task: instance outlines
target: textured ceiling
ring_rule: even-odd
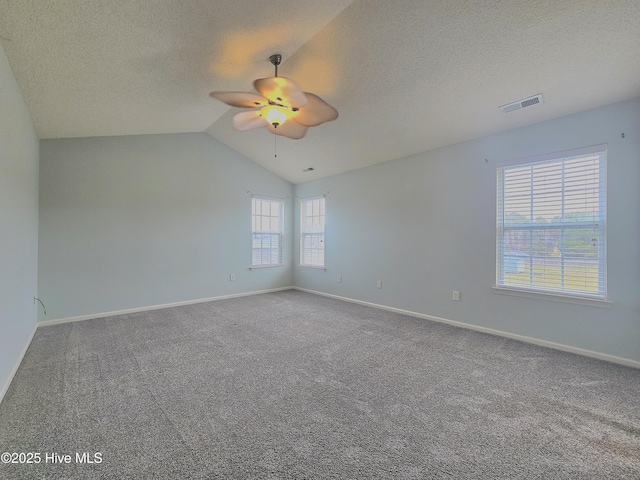
[[[636,0],[398,0],[322,0],[223,1],[199,0],[0,0],[0,37],[40,138],[50,138],[204,131],[287,180],[296,183],[346,171],[615,102],[640,96],[640,3]],[[211,90],[251,91],[253,79],[274,74],[268,56],[280,52],[284,57],[279,73],[295,80],[306,91],[315,92],[341,112],[338,120],[310,129],[301,141],[277,137],[278,156],[274,158],[274,137],[265,129],[237,133],[231,126],[231,117],[237,110],[207,97]],[[542,92],[545,103],[504,116],[497,107]],[[310,174],[301,171],[310,165],[316,169]]]

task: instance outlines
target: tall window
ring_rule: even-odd
[[[309,267],[324,268],[325,262],[325,199],[323,195],[322,197],[309,198],[301,200],[300,213],[301,211],[300,234],[300,265]]]
[[[252,266],[256,267],[275,266],[281,266],[283,262],[283,201],[279,199],[256,197],[252,197]]]
[[[507,164],[497,168],[497,285],[503,287],[602,299],[606,299],[606,144]]]

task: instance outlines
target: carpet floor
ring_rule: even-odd
[[[39,328],[0,407],[0,452],[39,453],[39,464],[0,463],[0,478],[308,479],[640,479],[640,370],[293,290]]]

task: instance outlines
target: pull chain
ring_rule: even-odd
[[[274,131],[274,157],[277,157],[277,135]],[[276,126],[275,128],[277,128]]]

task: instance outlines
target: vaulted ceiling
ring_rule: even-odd
[[[640,3],[636,0],[357,0],[224,0],[0,0],[0,37],[40,138],[53,138],[193,132],[204,132],[295,184],[631,98],[640,96]],[[277,137],[277,154],[274,158],[274,137],[265,128],[237,133],[230,124],[236,110],[207,96],[213,90],[252,91],[253,79],[274,75],[268,57],[275,52],[284,55],[278,74],[294,79],[306,91],[314,92],[340,111],[339,119],[310,129],[302,140]],[[544,103],[504,115],[497,107],[542,92]],[[302,169],[312,165],[316,171],[303,174]]]

